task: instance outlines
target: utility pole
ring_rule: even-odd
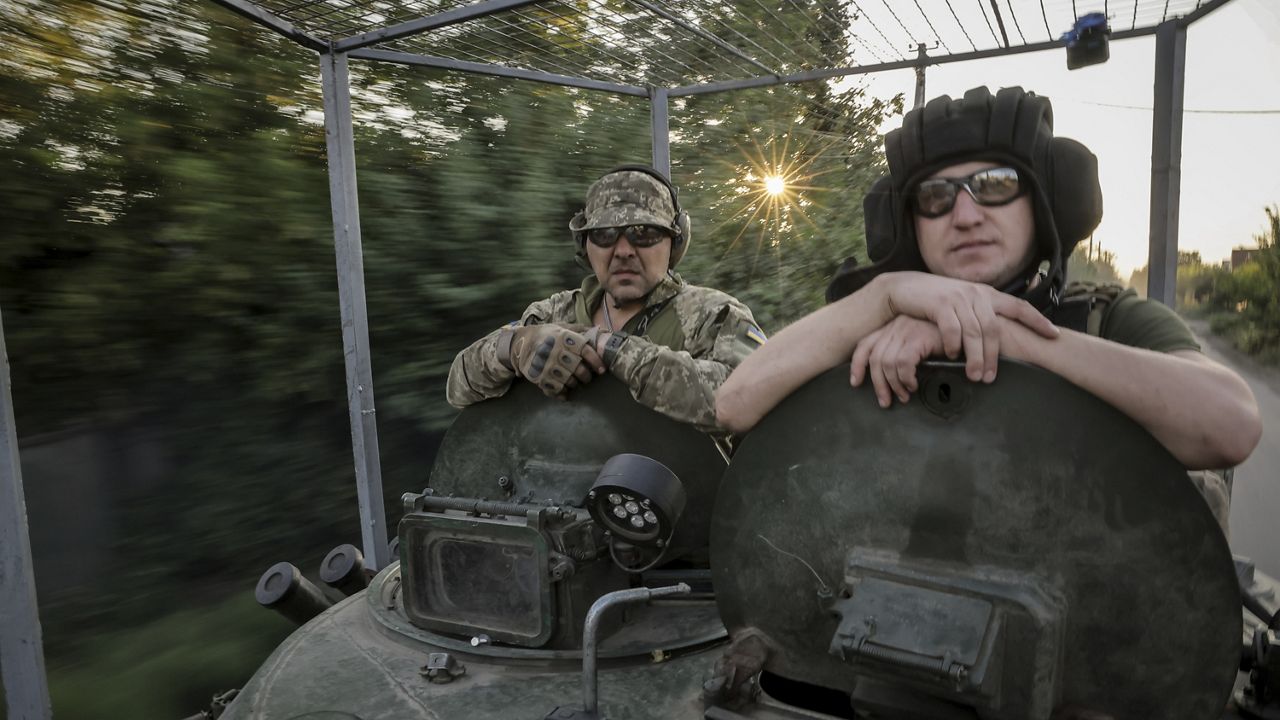
[[[917,45],[917,60],[919,61],[915,68],[916,79],[914,108],[922,107],[925,101],[925,77],[926,67],[924,61],[927,59],[926,46],[923,42]]]
[[[1153,114],[1151,205],[1150,215],[1148,297],[1172,307],[1175,301],[1179,220],[1183,106],[1184,97],[1186,29],[1174,19],[1157,25]]]
[[[18,447],[10,387],[10,377],[2,324],[0,324],[0,682],[6,702],[8,717],[25,720],[48,720],[52,713],[45,669],[42,642]]]

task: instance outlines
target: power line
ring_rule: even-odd
[[[915,4],[922,17],[924,18],[930,30],[934,32],[936,38],[939,43],[947,53],[951,53],[950,49],[942,39],[926,13],[920,5],[919,0],[915,0]]]
[[[908,36],[913,46],[918,45],[919,44],[910,31],[888,3],[887,0],[882,0],[886,8],[894,19],[897,21],[900,26]]]
[[[861,8],[856,0],[854,0],[854,7],[859,17],[866,20],[882,39],[890,51],[891,56],[895,51],[895,46],[885,35],[866,12]]]
[[[1185,109],[1181,112],[1194,114],[1253,115],[1267,115],[1280,114],[1280,109]],[[1141,106],[1068,99],[1068,101],[1097,106],[1121,109],[1140,110],[1152,112],[1154,108]],[[1057,98],[1061,100],[1065,98]]]
[[[1027,40],[1020,27],[1020,24],[1014,11],[1011,0],[1006,0],[1006,4],[1008,7],[1010,16],[1012,19],[1019,36],[1021,38],[1023,45],[1027,44]]]
[[[1000,39],[996,36],[995,31],[991,24],[990,18],[988,17],[984,4],[983,6],[982,0],[976,0],[988,27],[997,46],[1000,46]]]
[[[951,0],[946,0],[946,3],[950,12],[960,28],[965,37],[970,43],[975,52],[978,50],[976,45],[968,34],[967,30],[960,21],[951,4]]]
[[[990,0],[992,11],[999,27],[1004,46],[1007,50],[1010,46],[1007,30],[1000,12],[997,0]]]

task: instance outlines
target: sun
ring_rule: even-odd
[[[723,248],[719,263],[729,257],[749,233],[756,237],[756,250],[749,263],[748,285],[752,282],[761,253],[766,248],[781,261],[785,239],[825,234],[808,214],[814,207],[821,208],[814,196],[832,189],[828,183],[814,183],[820,176],[845,170],[843,162],[832,163],[832,159],[851,158],[840,149],[843,138],[801,127],[793,120],[792,128],[783,133],[763,133],[749,138],[749,144],[737,144],[741,159],[722,159],[717,162],[739,180],[733,184],[734,199],[720,224],[712,229],[741,222],[741,226]]]

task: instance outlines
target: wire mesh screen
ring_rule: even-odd
[[[1206,0],[537,0],[526,2],[432,0],[240,0],[274,15],[321,41],[339,41],[453,11],[460,16],[429,30],[377,42],[373,47],[417,55],[504,66],[621,84],[675,87],[828,68],[867,66],[915,58],[921,48],[932,57],[1013,48],[1058,40],[1080,16],[1092,12],[1105,13],[1114,31],[1137,31],[1195,12]]]

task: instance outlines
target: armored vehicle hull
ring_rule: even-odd
[[[581,707],[583,694],[582,653],[479,645],[417,628],[408,622],[399,601],[399,563],[381,572],[367,590],[336,605],[295,632],[269,658],[223,714],[222,720],[433,718],[456,720],[541,720],[559,706]],[[628,618],[627,631],[616,633],[600,646],[599,698],[609,717],[624,720],[702,717],[701,692],[706,673],[723,647],[725,635],[713,603],[708,600],[675,600],[645,608]],[[433,658],[440,667],[434,673],[430,667]]]
[[[222,715],[223,720],[426,718],[479,720],[883,718],[887,720],[1019,720],[1274,717],[1280,679],[1273,582],[1232,557],[1219,527],[1181,468],[1151,436],[1094,397],[1036,368],[1005,362],[995,385],[970,385],[954,364],[922,367],[922,393],[908,405],[881,411],[869,391],[850,389],[843,367],[818,378],[783,403],[742,444],[727,470],[707,438],[635,404],[619,384],[601,378],[565,404],[548,401],[520,384],[507,397],[465,410],[446,439],[426,492],[406,495],[397,562],[379,572],[367,588],[315,617],[279,647]],[[666,523],[658,534],[627,536],[609,513],[640,526],[655,513]],[[689,488],[689,507],[669,503],[672,482]],[[617,606],[609,603],[667,593],[663,598]],[[1242,590],[1253,612],[1241,615]]]

